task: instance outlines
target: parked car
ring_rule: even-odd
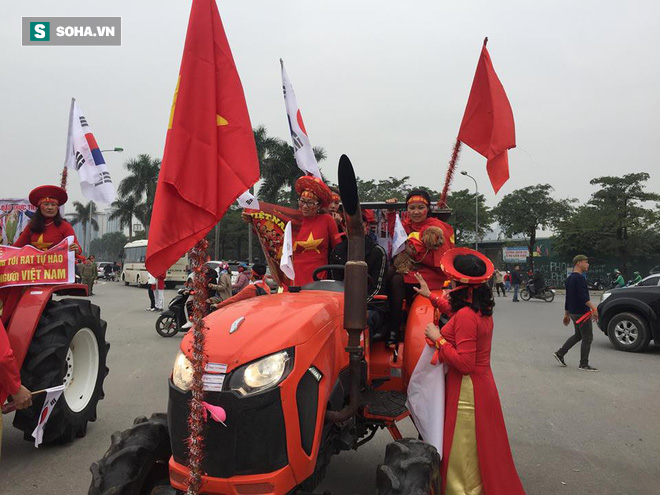
[[[635,286],[609,290],[602,294],[598,308],[599,316],[598,325],[608,338],[616,349],[629,352],[640,352],[646,349],[652,340],[656,344],[660,344],[660,286],[657,282],[651,286],[652,281],[648,281],[645,286],[641,284],[652,277],[648,277]]]

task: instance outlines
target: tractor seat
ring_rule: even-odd
[[[328,280],[320,280],[312,282],[301,287],[301,290],[305,291],[312,290],[321,291],[340,292],[344,292],[344,281]]]

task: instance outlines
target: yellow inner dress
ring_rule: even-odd
[[[473,383],[469,375],[464,375],[461,384],[455,428],[450,453],[449,452],[445,495],[483,495],[484,493],[480,472],[477,450]]]

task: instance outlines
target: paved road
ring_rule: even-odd
[[[523,485],[529,495],[617,495],[660,494],[660,430],[657,426],[660,398],[657,385],[657,371],[660,364],[660,347],[639,355],[614,351],[603,334],[597,331],[592,352],[592,364],[602,369],[600,373],[578,372],[578,348],[567,355],[568,368],[559,368],[551,354],[570,333],[561,324],[563,298],[559,296],[554,303],[534,302],[511,303],[510,298],[498,298],[495,313],[496,324],[493,353],[493,366],[500,393],[514,456]],[[135,417],[166,409],[166,382],[181,337],[162,339],[152,329],[156,315],[146,312],[148,298],[144,290],[113,283],[98,286],[93,301],[102,307],[102,315],[108,322],[108,340],[112,345],[109,357],[110,374],[106,381],[106,399],[99,404],[99,420],[89,426],[87,436],[69,445],[35,448],[10,426],[11,416],[5,418],[3,457],[0,463],[0,494],[85,494],[91,479],[88,467],[107,450],[111,433],[128,427]],[[374,493],[376,467],[383,457],[389,434],[381,431],[373,441],[355,452],[343,453],[332,461],[320,490],[330,490],[334,495]],[[414,435],[411,423],[402,426],[403,434]],[[173,297],[174,291],[167,291],[166,301]]]

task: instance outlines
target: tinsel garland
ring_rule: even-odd
[[[204,394],[202,377],[204,370],[204,318],[206,311],[207,288],[204,270],[204,264],[206,260],[208,244],[207,239],[202,239],[190,250],[189,255],[194,273],[193,284],[194,295],[193,300],[193,312],[192,317],[193,325],[192,364],[193,368],[192,395],[189,405],[188,427],[189,435],[187,441],[189,453],[188,458],[189,475],[186,481],[188,495],[197,495],[201,486],[202,464],[204,453],[204,445],[205,409],[203,405]]]
[[[461,145],[461,141],[457,138],[453,148],[452,155],[450,160],[448,169],[446,175],[445,182],[440,198],[438,202],[438,206],[442,208],[447,208],[447,198],[449,190],[453,177],[460,152]]]
[[[65,166],[63,169],[61,176],[61,188],[66,190],[68,174],[68,168]]]

